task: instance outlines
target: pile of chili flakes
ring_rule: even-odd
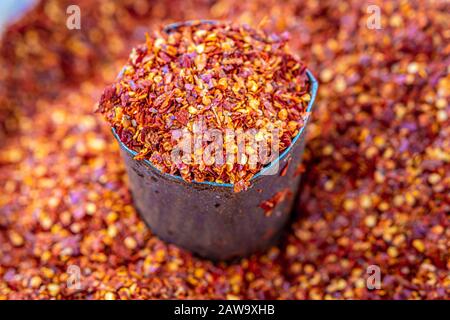
[[[449,258],[450,166],[449,85],[449,5],[444,1],[426,2],[404,1],[392,2],[370,1],[381,8],[381,29],[368,29],[367,3],[356,1],[208,1],[122,1],[118,4],[104,1],[77,1],[82,13],[82,30],[68,30],[65,25],[66,7],[74,1],[42,1],[31,12],[6,30],[0,50],[0,119],[1,123],[0,188],[0,299],[24,298],[93,299],[170,298],[340,299],[344,298],[397,299],[434,299],[450,297]],[[321,84],[309,134],[303,167],[302,188],[296,218],[283,243],[261,254],[231,264],[217,264],[197,258],[184,251],[160,241],[147,230],[133,208],[117,146],[108,127],[92,113],[103,89],[126,61],[127,51],[141,40],[148,29],[174,21],[203,18],[231,20],[256,26],[265,16],[269,17],[266,28],[279,32],[289,31],[292,36],[291,50],[301,53]],[[381,272],[381,288],[370,290],[366,287],[367,267],[377,265]],[[80,289],[67,287],[69,266],[80,267]]]
[[[194,21],[185,25],[181,25],[166,32],[162,29],[147,36],[146,43],[133,49],[116,82],[106,88],[100,100],[98,109],[116,131],[121,141],[138,153],[135,159],[146,159],[163,172],[181,176],[186,181],[209,181],[234,184],[236,192],[246,188],[250,180],[265,164],[260,161],[254,164],[247,159],[251,154],[243,155],[237,160],[216,162],[214,157],[194,162],[196,153],[204,154],[201,149],[195,150],[181,161],[174,162],[171,155],[178,142],[173,137],[173,131],[185,129],[192,135],[201,130],[214,130],[224,136],[227,150],[238,150],[237,142],[226,136],[228,132],[259,132],[255,139],[266,139],[269,144],[277,143],[276,149],[281,152],[288,147],[303,125],[307,115],[306,110],[311,97],[309,93],[310,86],[306,73],[306,66],[289,52],[286,45],[287,34],[271,34],[242,25]],[[278,130],[279,141],[275,142],[271,134]],[[253,151],[248,145],[247,151]]]

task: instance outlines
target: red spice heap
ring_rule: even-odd
[[[265,165],[260,161],[252,168],[246,160],[229,163],[173,163],[171,153],[176,143],[172,137],[172,130],[186,128],[192,133],[196,123],[203,122],[206,129],[218,129],[224,134],[227,129],[235,131],[252,129],[268,131],[278,130],[280,139],[277,145],[280,151],[289,146],[303,124],[310,95],[305,65],[288,51],[286,35],[267,34],[244,25],[218,24],[197,22],[191,25],[184,25],[169,32],[159,32],[147,37],[147,41],[133,50],[116,83],[106,89],[101,98],[98,110],[103,114],[127,146],[138,152],[137,159],[148,159],[161,171],[182,176],[187,181],[209,181],[233,183],[237,191],[245,188],[249,180]]]
[[[368,3],[363,1],[237,0],[197,0],[147,1],[126,0],[118,1],[76,0],[82,10],[82,29],[77,31],[65,28],[67,6],[74,3],[70,0],[44,0],[5,31],[0,47],[0,130],[4,124],[7,134],[0,138],[0,299],[422,299],[450,299],[450,216],[449,188],[450,184],[450,89],[448,30],[447,23],[450,3],[443,1],[370,1],[381,8],[381,30],[367,28]],[[297,211],[302,214],[291,227],[286,241],[264,253],[230,264],[211,263],[165,242],[150,233],[132,205],[124,167],[118,156],[118,145],[100,118],[92,115],[92,106],[129,52],[125,50],[139,42],[141,26],[200,18],[229,19],[256,25],[267,15],[271,16],[267,30],[291,32],[291,49],[304,53],[321,84],[313,122],[309,124],[305,155],[297,173],[302,175],[303,186]],[[380,266],[381,289],[368,289],[368,266]],[[80,267],[80,289],[68,287],[70,265]],[[10,111],[18,117],[16,122],[7,115]]]

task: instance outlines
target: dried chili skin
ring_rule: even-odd
[[[0,47],[0,122],[6,133],[0,136],[0,299],[406,299],[449,299],[449,199],[449,91],[447,26],[449,5],[446,1],[371,1],[381,9],[381,29],[368,29],[367,3],[359,1],[236,0],[108,1],[76,0],[82,11],[82,30],[65,29],[67,7],[74,1],[47,0],[40,2],[22,18],[6,29]],[[316,71],[321,85],[302,165],[297,172],[302,174],[302,187],[296,212],[300,214],[288,232],[285,242],[263,253],[226,265],[205,261],[160,240],[148,231],[133,206],[117,144],[104,120],[91,113],[104,88],[117,74],[129,54],[129,48],[143,40],[142,26],[153,29],[170,21],[183,21],[201,18],[232,20],[279,33],[289,29],[291,50],[302,54],[311,69]],[[381,289],[367,289],[367,266],[379,266],[381,274]],[[69,266],[80,267],[80,290],[68,288]],[[175,114],[184,123],[186,114]]]
[[[224,23],[206,23],[200,21],[180,26],[167,32],[159,31],[147,36],[146,43],[134,48],[116,83],[106,88],[99,102],[98,111],[102,113],[116,131],[121,141],[138,153],[136,159],[148,159],[159,169],[167,173],[179,175],[187,181],[209,181],[235,184],[235,191],[248,188],[248,182],[265,164],[260,162],[252,168],[248,163],[232,166],[225,163],[176,165],[170,159],[170,155],[175,146],[170,131],[186,128],[192,133],[197,123],[203,120],[206,130],[218,130],[224,134],[229,130],[245,132],[250,129],[271,131],[279,130],[281,139],[278,143],[280,152],[289,146],[303,125],[309,100],[309,84],[303,63],[288,51],[286,35],[269,34],[243,25]]]

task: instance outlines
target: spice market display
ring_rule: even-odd
[[[67,1],[43,0],[3,31],[0,48],[0,198],[0,299],[450,299],[450,228],[450,108],[448,104],[450,83],[449,4],[445,1],[298,1],[252,0],[120,1]],[[281,42],[288,40],[290,51],[313,70],[320,86],[309,126],[303,163],[295,170],[302,176],[292,221],[280,243],[263,252],[232,262],[214,262],[200,258],[160,239],[151,233],[134,208],[125,169],[109,125],[96,111],[103,93],[129,59],[129,52],[154,36],[149,32],[174,22],[195,19],[209,19],[250,26],[248,30],[261,30],[269,37],[282,36]],[[81,9],[81,29],[68,29],[66,8],[75,2]],[[287,129],[291,120],[300,122],[301,109],[296,119],[286,118],[284,112],[274,111],[272,120]],[[368,270],[374,266],[380,271],[380,283],[374,287],[368,285]],[[220,72],[205,63],[204,68],[219,74],[201,81],[222,87]],[[293,90],[286,81],[281,92],[301,101],[306,93]],[[253,83],[245,87],[246,94],[264,99],[261,82],[254,80],[257,90],[252,94]],[[380,7],[380,27],[373,27],[369,5]],[[198,95],[203,107],[212,104],[218,96]],[[132,86],[133,74],[124,73],[119,86]],[[238,95],[232,89],[231,79],[227,79],[227,95]],[[74,273],[78,272],[79,285],[69,287]],[[289,73],[302,73],[302,66],[284,69]],[[284,53],[277,46],[271,56],[275,58]],[[195,51],[196,58],[205,53],[201,46]],[[166,84],[175,86],[177,82],[170,78]],[[287,99],[281,106],[292,109]],[[279,63],[288,63],[286,55]],[[190,178],[199,179],[194,172]]]

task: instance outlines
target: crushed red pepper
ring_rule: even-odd
[[[207,23],[196,21],[167,32],[159,31],[147,36],[146,43],[133,49],[128,62],[122,70],[116,83],[106,88],[100,100],[98,109],[115,129],[121,141],[138,153],[135,159],[146,159],[163,172],[179,175],[186,181],[210,181],[235,184],[235,192],[248,187],[248,182],[266,163],[259,161],[252,167],[249,162],[250,154],[244,154],[245,160],[219,163],[184,161],[174,162],[170,156],[176,144],[171,134],[172,130],[187,128],[190,133],[194,132],[199,123],[204,123],[200,130],[218,129],[225,137],[226,131],[243,132],[253,129],[257,132],[255,139],[266,139],[269,145],[274,138],[270,134],[278,129],[279,139],[277,149],[280,153],[291,144],[292,138],[296,136],[304,122],[308,103],[311,99],[305,65],[288,51],[287,44],[288,36],[253,29],[246,25],[237,25],[226,23]],[[236,154],[238,150],[237,142],[232,140],[227,148]],[[192,150],[192,160],[198,153],[203,154],[203,150]]]
[[[82,9],[82,30],[65,29],[66,9],[73,1],[49,0],[40,2],[34,9],[6,30],[0,46],[0,120],[3,133],[0,137],[0,299],[175,299],[180,298],[225,299],[449,299],[450,202],[448,197],[450,164],[449,84],[448,5],[445,1],[370,1],[380,7],[382,30],[367,29],[367,5],[362,1],[227,0],[138,1],[134,0],[108,1],[76,0]],[[302,186],[296,220],[289,231],[285,243],[236,263],[224,264],[205,261],[160,240],[148,231],[132,206],[124,169],[109,128],[91,112],[103,89],[126,60],[128,48],[144,37],[140,27],[199,18],[228,19],[257,26],[266,14],[270,17],[264,29],[292,33],[291,49],[302,53],[321,83],[302,166]],[[366,284],[368,266],[380,267],[380,289],[369,290]],[[79,289],[68,289],[69,266],[77,266],[81,269]]]

